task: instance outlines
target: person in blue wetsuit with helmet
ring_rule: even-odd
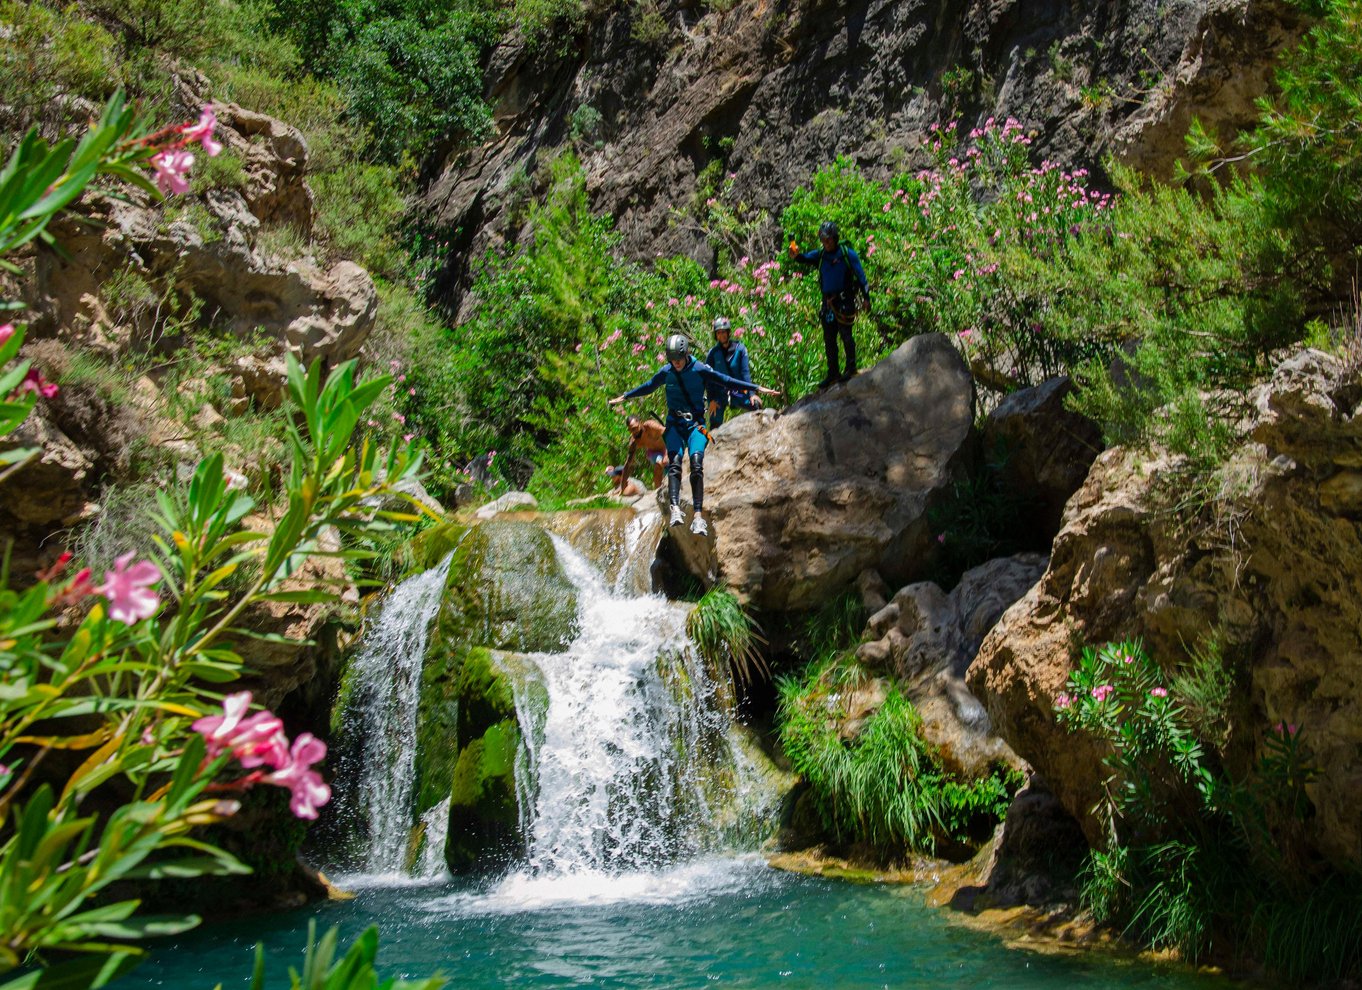
[[[748,353],[745,345],[733,339],[730,319],[720,316],[714,320],[713,329],[716,345],[709,351],[705,362],[716,371],[743,382],[751,382],[752,378]],[[717,428],[724,420],[726,410],[730,405],[735,409],[761,409],[761,398],[753,392],[733,390],[719,386],[708,386],[707,390],[708,400],[708,425],[710,429]]]
[[[810,266],[817,265],[823,302],[820,314],[828,367],[827,375],[817,387],[826,388],[839,381],[847,381],[858,372],[853,327],[858,307],[858,297],[864,297],[864,307],[868,312],[870,305],[867,279],[859,257],[854,250],[840,243],[837,224],[826,220],[819,228],[820,248],[800,253],[792,240],[790,247],[790,258]],[[846,370],[839,373],[839,355],[837,342],[839,335],[846,354]]]
[[[647,395],[664,385],[668,410],[665,439],[669,460],[668,472],[670,513],[669,525],[682,525],[684,518],[679,504],[683,450],[689,455],[691,484],[694,513],[691,531],[697,535],[708,535],[708,528],[703,516],[703,453],[708,442],[708,434],[704,424],[704,405],[707,386],[773,395],[780,392],[718,372],[690,355],[690,342],[682,334],[673,334],[666,342],[666,362],[647,382],[608,401],[610,405],[618,405],[629,399]]]

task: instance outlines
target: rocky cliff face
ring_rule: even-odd
[[[1215,127],[1242,125],[1252,118],[1252,100],[1267,89],[1274,54],[1300,31],[1295,15],[1271,0],[1181,0],[1177,2],[1094,0],[856,0],[852,2],[745,0],[701,6],[690,0],[649,0],[616,7],[575,38],[529,47],[520,39],[506,40],[490,56],[486,74],[498,132],[486,145],[443,163],[424,196],[433,216],[457,234],[442,288],[455,300],[468,285],[470,260],[516,229],[513,206],[536,170],[558,151],[574,145],[583,158],[594,209],[614,216],[633,257],[687,253],[706,263],[713,255],[693,217],[715,178],[731,177],[731,199],[775,217],[813,170],[844,154],[879,178],[914,165],[929,124],[957,115],[968,122],[1013,116],[1036,133],[1036,153],[1059,161],[1096,164],[1109,152],[1148,171],[1165,175],[1182,150],[1182,137],[1193,114]]]
[[[1245,441],[1195,520],[1170,510],[1167,493],[1176,463],[1118,448],[1100,455],[1083,487],[1070,499],[1045,577],[1006,613],[985,639],[966,681],[985,705],[995,730],[1044,776],[1093,842],[1102,838],[1091,811],[1100,795],[1103,752],[1089,739],[1056,726],[1052,699],[1062,688],[1079,646],[1141,636],[1152,655],[1170,669],[1214,636],[1233,673],[1236,688],[1225,716],[1229,770],[1244,769],[1261,752],[1268,729],[1282,722],[1298,727],[1308,761],[1320,772],[1306,790],[1313,809],[1306,826],[1311,846],[1338,864],[1362,864],[1362,808],[1355,799],[1362,781],[1358,726],[1362,724],[1362,430],[1362,392],[1355,369],[1328,355],[1309,350],[1283,363],[1270,380],[1250,394],[1254,412],[1245,426]]]

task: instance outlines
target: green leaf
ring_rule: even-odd
[[[37,972],[27,974],[0,984],[0,990],[96,990],[131,971],[141,961],[136,951],[105,956],[95,956],[78,958],[49,967]]]
[[[178,934],[198,926],[202,922],[198,916],[149,915],[118,922],[100,922],[80,926],[90,934],[108,938],[127,939],[135,939]]]

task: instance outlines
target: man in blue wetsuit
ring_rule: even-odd
[[[706,385],[777,396],[777,391],[733,378],[719,372],[691,357],[689,341],[683,335],[675,334],[668,338],[666,345],[667,362],[647,382],[608,401],[610,405],[618,405],[629,399],[646,395],[664,386],[668,409],[665,437],[669,460],[668,470],[670,513],[669,525],[681,525],[684,520],[679,504],[681,477],[682,451],[688,452],[690,461],[690,478],[694,511],[691,531],[697,535],[708,535],[708,528],[703,516],[703,453],[709,439],[704,424],[704,406]]]
[[[731,323],[727,317],[720,316],[714,320],[713,327],[716,344],[710,351],[705,362],[716,371],[740,381],[751,382],[750,360],[745,345],[732,339]],[[708,408],[708,424],[711,429],[717,428],[724,420],[726,410],[730,405],[736,409],[754,409],[762,407],[759,395],[711,385],[706,390],[709,401]]]
[[[836,223],[827,220],[819,228],[820,248],[800,253],[792,240],[789,255],[794,260],[810,266],[818,265],[823,304],[820,314],[828,366],[828,371],[818,388],[826,388],[839,381],[846,381],[858,373],[853,326],[857,311],[858,295],[865,297],[865,309],[869,309],[868,282],[858,255],[854,250],[839,243],[839,231]],[[839,373],[839,356],[837,342],[839,335],[846,354],[846,371]]]

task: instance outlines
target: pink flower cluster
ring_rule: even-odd
[[[109,617],[130,625],[155,614],[159,607],[160,599],[151,588],[161,579],[161,573],[153,563],[145,560],[132,564],[134,553],[130,551],[117,558],[113,569],[105,572],[103,583],[93,588],[93,592],[103,596],[109,601]]]
[[[166,196],[185,193],[189,190],[188,173],[195,160],[194,154],[187,150],[188,145],[199,143],[210,158],[222,152],[222,145],[212,137],[217,124],[215,110],[211,104],[204,107],[197,122],[183,124],[171,129],[174,139],[155,154],[149,162],[155,173],[156,184],[161,193]]]
[[[1153,697],[1158,698],[1166,698],[1168,695],[1168,689],[1162,686],[1156,686],[1150,690],[1149,694]]]
[[[251,774],[240,784],[247,787],[259,782],[287,788],[290,792],[290,809],[299,818],[316,819],[318,808],[329,801],[332,792],[312,766],[324,758],[327,746],[309,733],[301,733],[291,745],[277,716],[265,709],[247,717],[252,697],[251,692],[243,691],[226,697],[223,702],[223,715],[204,716],[193,723],[192,728],[205,738],[209,759],[230,751],[245,769],[271,767],[273,772]]]
[[[59,386],[45,379],[38,368],[34,367],[29,369],[16,391],[17,394],[34,393],[40,395],[44,398],[53,398],[59,393]]]
[[[1061,692],[1054,698],[1054,708],[1061,710],[1066,709],[1072,706],[1074,699],[1071,695],[1066,692]]]
[[[1114,691],[1114,686],[1110,684],[1104,684],[1094,687],[1089,694],[1100,704],[1105,702]]]

